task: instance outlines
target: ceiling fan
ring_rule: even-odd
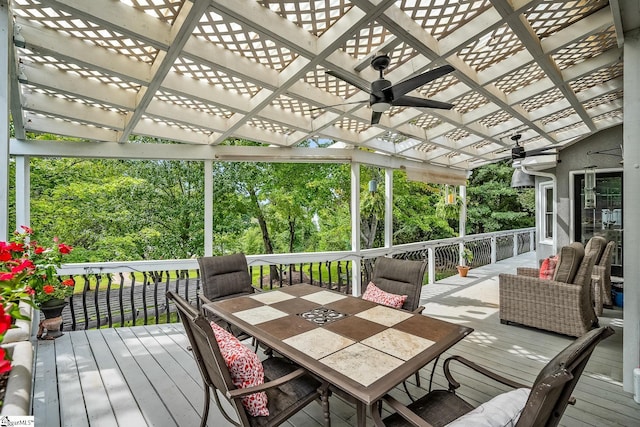
[[[545,147],[527,151],[525,151],[525,148],[519,144],[519,140],[522,138],[522,134],[514,134],[510,139],[515,142],[515,146],[511,148],[511,161],[519,160],[523,159],[527,157],[548,155],[553,153],[546,152],[559,146],[553,146]]]
[[[382,113],[394,106],[421,107],[443,109],[452,109],[453,104],[406,95],[407,93],[455,70],[452,66],[446,65],[394,84],[384,78],[384,70],[389,66],[390,58],[387,54],[381,53],[373,57],[370,65],[379,72],[379,79],[372,82],[370,89],[353,79],[347,74],[335,71],[327,71],[326,73],[350,84],[365,92],[370,94],[369,104],[372,110],[371,124],[378,124]],[[338,105],[365,103],[368,101],[358,101]]]

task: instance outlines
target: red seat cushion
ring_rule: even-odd
[[[366,290],[362,296],[362,299],[395,308],[401,308],[408,297],[407,295],[399,295],[386,292],[379,288],[371,281],[367,286]]]
[[[551,280],[554,275],[557,263],[557,256],[553,256],[545,259],[543,261],[539,271],[539,278],[542,279]]]

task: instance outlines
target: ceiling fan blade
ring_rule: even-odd
[[[372,125],[377,124],[378,124],[382,115],[382,112],[380,112],[372,111],[372,115],[371,122]]]
[[[367,93],[370,93],[370,88],[363,84],[355,80],[348,74],[337,71],[326,70],[325,73],[332,76],[344,81]]]
[[[449,65],[443,66],[408,79],[391,86],[388,90],[392,90],[393,98],[398,98],[415,89],[422,86],[427,83],[454,71],[456,69]]]
[[[368,100],[362,100],[360,101],[355,101],[337,104],[330,105],[319,107],[310,108],[306,111],[312,111],[326,109],[345,105],[349,105],[363,103],[361,104],[368,103]]]
[[[446,109],[448,110],[454,107],[454,105],[449,103],[443,102],[427,99],[410,96],[401,96],[395,99],[391,103],[391,105],[396,106],[421,107],[441,109]]]
[[[525,151],[526,157],[530,156],[541,155],[555,154],[553,153],[547,153],[548,150],[551,150],[560,147],[559,145],[551,145],[553,146],[544,147],[536,149],[528,150]]]

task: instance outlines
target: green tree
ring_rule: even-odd
[[[473,234],[528,227],[535,225],[535,206],[533,189],[519,190],[511,188],[510,183],[513,169],[507,162],[498,162],[475,169],[469,181],[467,192],[468,199],[467,218],[467,232]]]

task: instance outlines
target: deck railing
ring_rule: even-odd
[[[433,283],[437,279],[455,274],[460,257],[461,246],[471,249],[474,255],[471,268],[488,264],[535,249],[535,228],[522,229],[407,244],[392,247],[363,250],[358,254],[350,251],[336,252],[258,255],[246,256],[254,286],[267,290],[303,282],[347,293],[360,294],[359,290],[353,290],[352,268],[353,262],[359,262],[361,267],[360,283],[366,285],[369,281],[375,259],[379,256],[428,261],[427,283]],[[199,307],[200,278],[197,259],[180,260],[112,262],[72,264],[63,265],[58,271],[60,276],[72,278],[82,286],[82,292],[75,293],[63,313],[65,330],[128,326],[136,324],[164,323],[178,320],[175,310],[171,310],[165,295],[168,290],[174,290]]]

